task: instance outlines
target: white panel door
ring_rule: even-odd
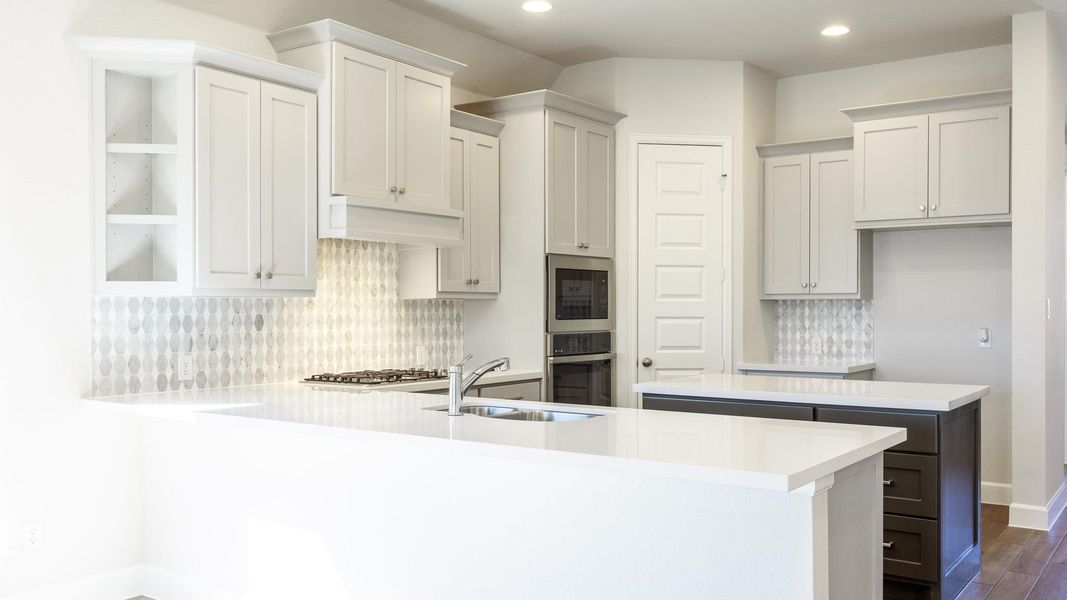
[[[334,122],[332,141],[332,194],[384,201],[396,200],[394,190],[396,183],[395,162],[396,158],[395,105],[397,62],[338,43],[333,43],[332,109]]]
[[[859,292],[858,263],[859,232],[853,228],[853,188],[852,153],[848,151],[811,154],[810,159],[810,280],[808,288],[812,294],[855,294]]]
[[[993,107],[936,113],[929,115],[930,131],[929,149],[930,153],[929,217],[950,217],[1003,214],[1010,211],[1010,106]]]
[[[262,267],[264,271],[263,289],[314,290],[316,274],[316,217],[317,213],[316,180],[317,123],[315,94],[270,83],[261,83],[261,168],[262,174],[261,195]]]
[[[927,214],[928,196],[928,116],[921,115],[869,121],[857,123],[854,128],[855,176],[855,221],[870,221],[925,218]]]
[[[722,372],[725,368],[724,339],[725,335],[723,285],[724,262],[723,213],[725,199],[721,181],[724,167],[722,147],[713,146],[652,145],[639,145],[638,188],[638,342],[639,380]],[[642,359],[648,359],[649,366],[643,366]]]
[[[808,294],[810,233],[809,210],[809,176],[810,160],[808,155],[767,158],[764,165],[764,213],[765,221],[764,244],[764,294]]]
[[[473,283],[472,291],[490,293],[500,292],[500,217],[499,140],[491,136],[471,132],[471,203],[472,207],[470,244],[471,268]]]
[[[451,128],[450,139],[450,159],[449,196],[450,208],[464,211],[464,237],[466,241],[463,246],[442,248],[438,248],[438,290],[442,292],[468,292],[471,286],[470,258],[472,227],[471,182],[470,172],[471,154],[470,146],[471,132],[457,128]]]
[[[582,200],[579,186],[580,160],[580,144],[582,120],[577,117],[547,109],[545,113],[545,130],[546,140],[545,149],[546,253],[585,255],[579,246],[578,204]]]
[[[405,203],[442,209],[449,207],[449,140],[451,99],[449,78],[397,62],[396,126],[397,142],[396,183],[398,187],[397,200]]]
[[[260,186],[260,82],[243,76],[198,66],[196,73],[196,245],[197,286],[201,288],[259,288],[261,267]]]

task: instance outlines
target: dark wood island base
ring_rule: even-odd
[[[907,429],[908,440],[884,453],[884,534],[883,538],[884,598],[888,600],[954,600],[980,569],[980,428],[980,399],[947,412],[885,409],[662,395],[645,393],[642,407],[648,409],[897,427]]]

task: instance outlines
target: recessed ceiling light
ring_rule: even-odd
[[[831,37],[835,37],[842,36],[850,32],[850,28],[844,25],[832,25],[823,29],[820,33],[824,36]]]
[[[535,13],[543,13],[552,10],[553,6],[551,3],[545,0],[528,0],[522,4],[522,9],[528,12]]]

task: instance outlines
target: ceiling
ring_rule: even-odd
[[[616,56],[633,57],[732,60],[746,61],[781,77],[1010,43],[1012,14],[1039,9],[1038,0],[552,0],[556,8],[548,13],[530,14],[520,9],[522,0],[390,0],[415,11],[565,66]],[[846,23],[853,32],[839,39],[820,36],[821,28],[834,23]]]

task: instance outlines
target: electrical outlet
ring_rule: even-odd
[[[194,356],[190,353],[184,353],[178,356],[178,377],[179,381],[184,382],[192,381],[194,377]]]
[[[813,338],[811,344],[812,348],[812,352],[816,354],[822,354],[824,350],[823,345],[823,340],[819,338]]]
[[[43,524],[39,521],[32,521],[24,524],[23,549],[27,551],[38,549],[42,547],[44,542],[43,535]]]
[[[978,340],[978,344],[979,348],[991,348],[991,333],[989,328],[984,327],[979,329]]]

